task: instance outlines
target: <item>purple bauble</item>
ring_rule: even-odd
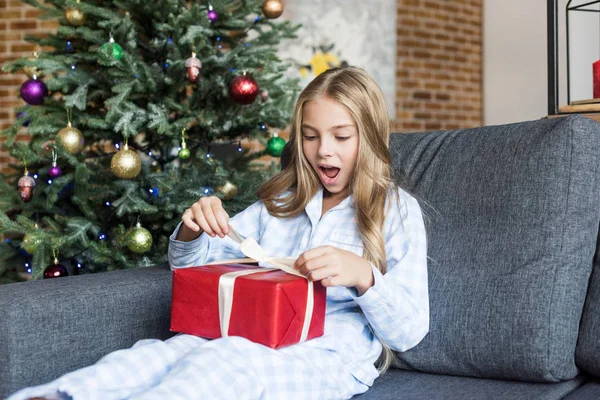
[[[62,173],[62,171],[60,167],[56,165],[54,165],[49,169],[48,174],[50,177],[55,178],[59,177]]]
[[[48,95],[48,91],[46,86],[43,82],[36,79],[30,79],[23,83],[20,90],[21,96],[25,102],[31,105],[39,105],[44,102],[44,98]]]
[[[211,22],[215,22],[218,18],[218,14],[214,10],[210,10],[207,14],[208,18]]]

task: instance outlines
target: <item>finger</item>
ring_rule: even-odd
[[[336,266],[327,266],[316,269],[310,271],[312,272],[307,276],[311,281],[320,281],[339,275],[340,271]]]
[[[213,232],[220,237],[224,237],[220,227],[215,217],[210,201],[206,202],[202,202],[201,205],[203,216]]]
[[[320,246],[307,251],[301,254],[296,261],[293,268],[299,269],[309,261],[324,255],[330,251],[329,246]]]
[[[225,235],[229,233],[229,216],[222,206],[219,198],[215,198],[219,202],[212,205],[213,213],[215,216],[216,221],[219,226],[221,230]]]
[[[193,214],[191,210],[192,209],[187,209],[182,215],[182,221],[185,226],[195,232],[197,232],[201,229],[199,225],[194,222],[193,218]]]
[[[314,271],[329,265],[328,258],[326,255],[323,255],[318,257],[308,260],[299,265],[298,271],[302,274],[306,276],[313,273]]]
[[[209,223],[205,220],[204,214],[199,214],[197,218],[196,217],[196,221],[204,232],[205,232],[210,236],[215,238],[216,234],[213,230]]]
[[[190,207],[192,220],[205,232],[209,235],[214,237],[214,232],[210,226],[206,221],[203,215],[204,213],[202,209],[202,200],[196,202]]]
[[[340,277],[338,276],[327,276],[327,277],[319,281],[324,287],[345,286],[344,285],[340,283]]]

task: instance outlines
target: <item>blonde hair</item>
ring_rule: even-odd
[[[290,155],[289,161],[283,170],[256,190],[258,198],[262,200],[271,215],[282,218],[298,216],[321,187],[318,175],[311,167],[302,150],[302,133],[301,128],[304,105],[311,100],[326,97],[346,107],[358,128],[359,138],[359,149],[353,176],[349,188],[354,199],[358,229],[364,245],[363,257],[377,267],[383,275],[386,271],[386,255],[383,235],[386,199],[391,190],[396,187],[391,175],[391,160],[389,150],[390,124],[384,96],[378,85],[364,70],[354,67],[331,69],[319,75],[299,95],[293,116],[289,143]],[[387,370],[394,358],[391,349],[382,341],[384,349],[379,364],[380,372]],[[281,196],[286,192],[292,192],[287,196]]]

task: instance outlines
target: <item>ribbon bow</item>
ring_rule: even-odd
[[[238,243],[243,254],[249,258],[217,261],[205,265],[210,265],[232,263],[247,263],[258,262],[267,263],[273,266],[248,269],[227,273],[220,276],[218,294],[220,326],[221,330],[221,336],[225,337],[229,336],[228,332],[233,302],[233,296],[235,281],[237,277],[271,270],[281,270],[287,273],[306,279],[308,283],[306,310],[300,340],[300,342],[305,341],[308,335],[314,306],[314,291],[313,282],[293,268],[295,258],[277,258],[269,257],[259,244],[252,238],[243,238],[230,227],[230,233],[228,236]]]

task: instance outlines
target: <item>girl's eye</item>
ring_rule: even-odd
[[[313,135],[304,135],[304,139],[308,141],[311,141],[316,140],[317,136]]]
[[[337,136],[336,139],[340,141],[345,141],[349,139],[351,137],[349,136]]]

